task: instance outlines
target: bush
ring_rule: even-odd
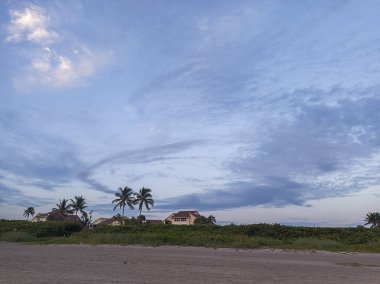
[[[68,236],[75,232],[79,232],[82,228],[82,225],[78,223],[56,221],[38,222],[16,221],[0,220],[0,234],[2,235],[7,232],[26,232],[38,238],[45,237]]]

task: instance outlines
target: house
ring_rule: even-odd
[[[60,212],[56,211],[53,210],[53,211],[46,213],[39,213],[35,216],[32,218],[31,222],[44,222],[49,220],[57,220],[69,222],[75,222],[80,223],[81,221],[81,219],[76,215],[68,214],[64,214]]]
[[[128,217],[116,216],[114,216],[110,218],[99,218],[95,221],[94,221],[93,225],[95,226],[104,225],[117,226],[121,226],[124,218],[125,224],[127,224],[129,219]]]
[[[167,223],[170,222],[171,224],[178,225],[193,225],[196,218],[202,216],[197,212],[199,211],[180,211],[176,213],[174,213],[169,216],[164,220],[166,224]]]
[[[43,222],[47,221],[47,217],[49,216],[49,213],[39,213],[31,219],[31,222]]]

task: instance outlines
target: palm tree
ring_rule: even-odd
[[[77,214],[78,216],[78,211],[83,212],[83,210],[88,206],[84,205],[86,204],[85,198],[82,196],[75,196],[75,200],[71,199],[71,204],[70,204],[72,209],[74,210],[76,216]]]
[[[371,224],[371,228],[373,228],[379,226],[380,226],[380,213],[376,212],[369,212],[371,213],[367,213],[366,218],[363,220],[367,223],[364,225],[368,225]]]
[[[122,214],[123,212],[122,218],[123,216],[122,224],[124,227],[125,219],[124,211],[126,204],[132,210],[134,209],[133,204],[134,203],[133,194],[134,194],[132,189],[126,186],[127,187],[121,188],[121,187],[117,190],[119,191],[115,193],[116,199],[112,201],[112,204],[116,203],[116,204],[113,210],[114,210],[114,212],[117,207],[122,208]]]
[[[34,207],[28,207],[24,212],[23,216],[27,218],[27,222],[30,215],[31,217],[32,215],[32,218],[35,213],[35,211]]]
[[[134,204],[137,205],[138,203],[139,211],[139,216],[143,215],[142,214],[142,210],[144,205],[147,210],[150,210],[150,206],[154,207],[154,201],[151,194],[151,189],[145,188],[144,187],[137,193],[135,193],[135,195]]]
[[[64,215],[67,214],[71,214],[75,211],[74,210],[70,208],[72,207],[71,204],[69,204],[67,199],[66,199],[59,200],[59,203],[57,203],[55,208],[51,209],[57,213],[60,213]]]

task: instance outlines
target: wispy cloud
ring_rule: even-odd
[[[107,186],[103,185],[91,177],[95,170],[101,166],[109,163],[138,164],[142,163],[143,164],[170,159],[170,155],[184,151],[190,148],[203,143],[205,141],[199,140],[194,140],[192,141],[181,142],[158,146],[151,147],[135,150],[124,151],[113,154],[110,156],[102,159],[92,165],[88,167],[77,176],[82,182],[86,183],[95,189],[107,193],[114,193],[114,189],[109,189]]]

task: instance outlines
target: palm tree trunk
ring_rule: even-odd
[[[124,212],[125,206],[123,206],[123,214],[122,218],[123,218],[122,222],[122,226],[124,226],[125,216],[124,217]]]

